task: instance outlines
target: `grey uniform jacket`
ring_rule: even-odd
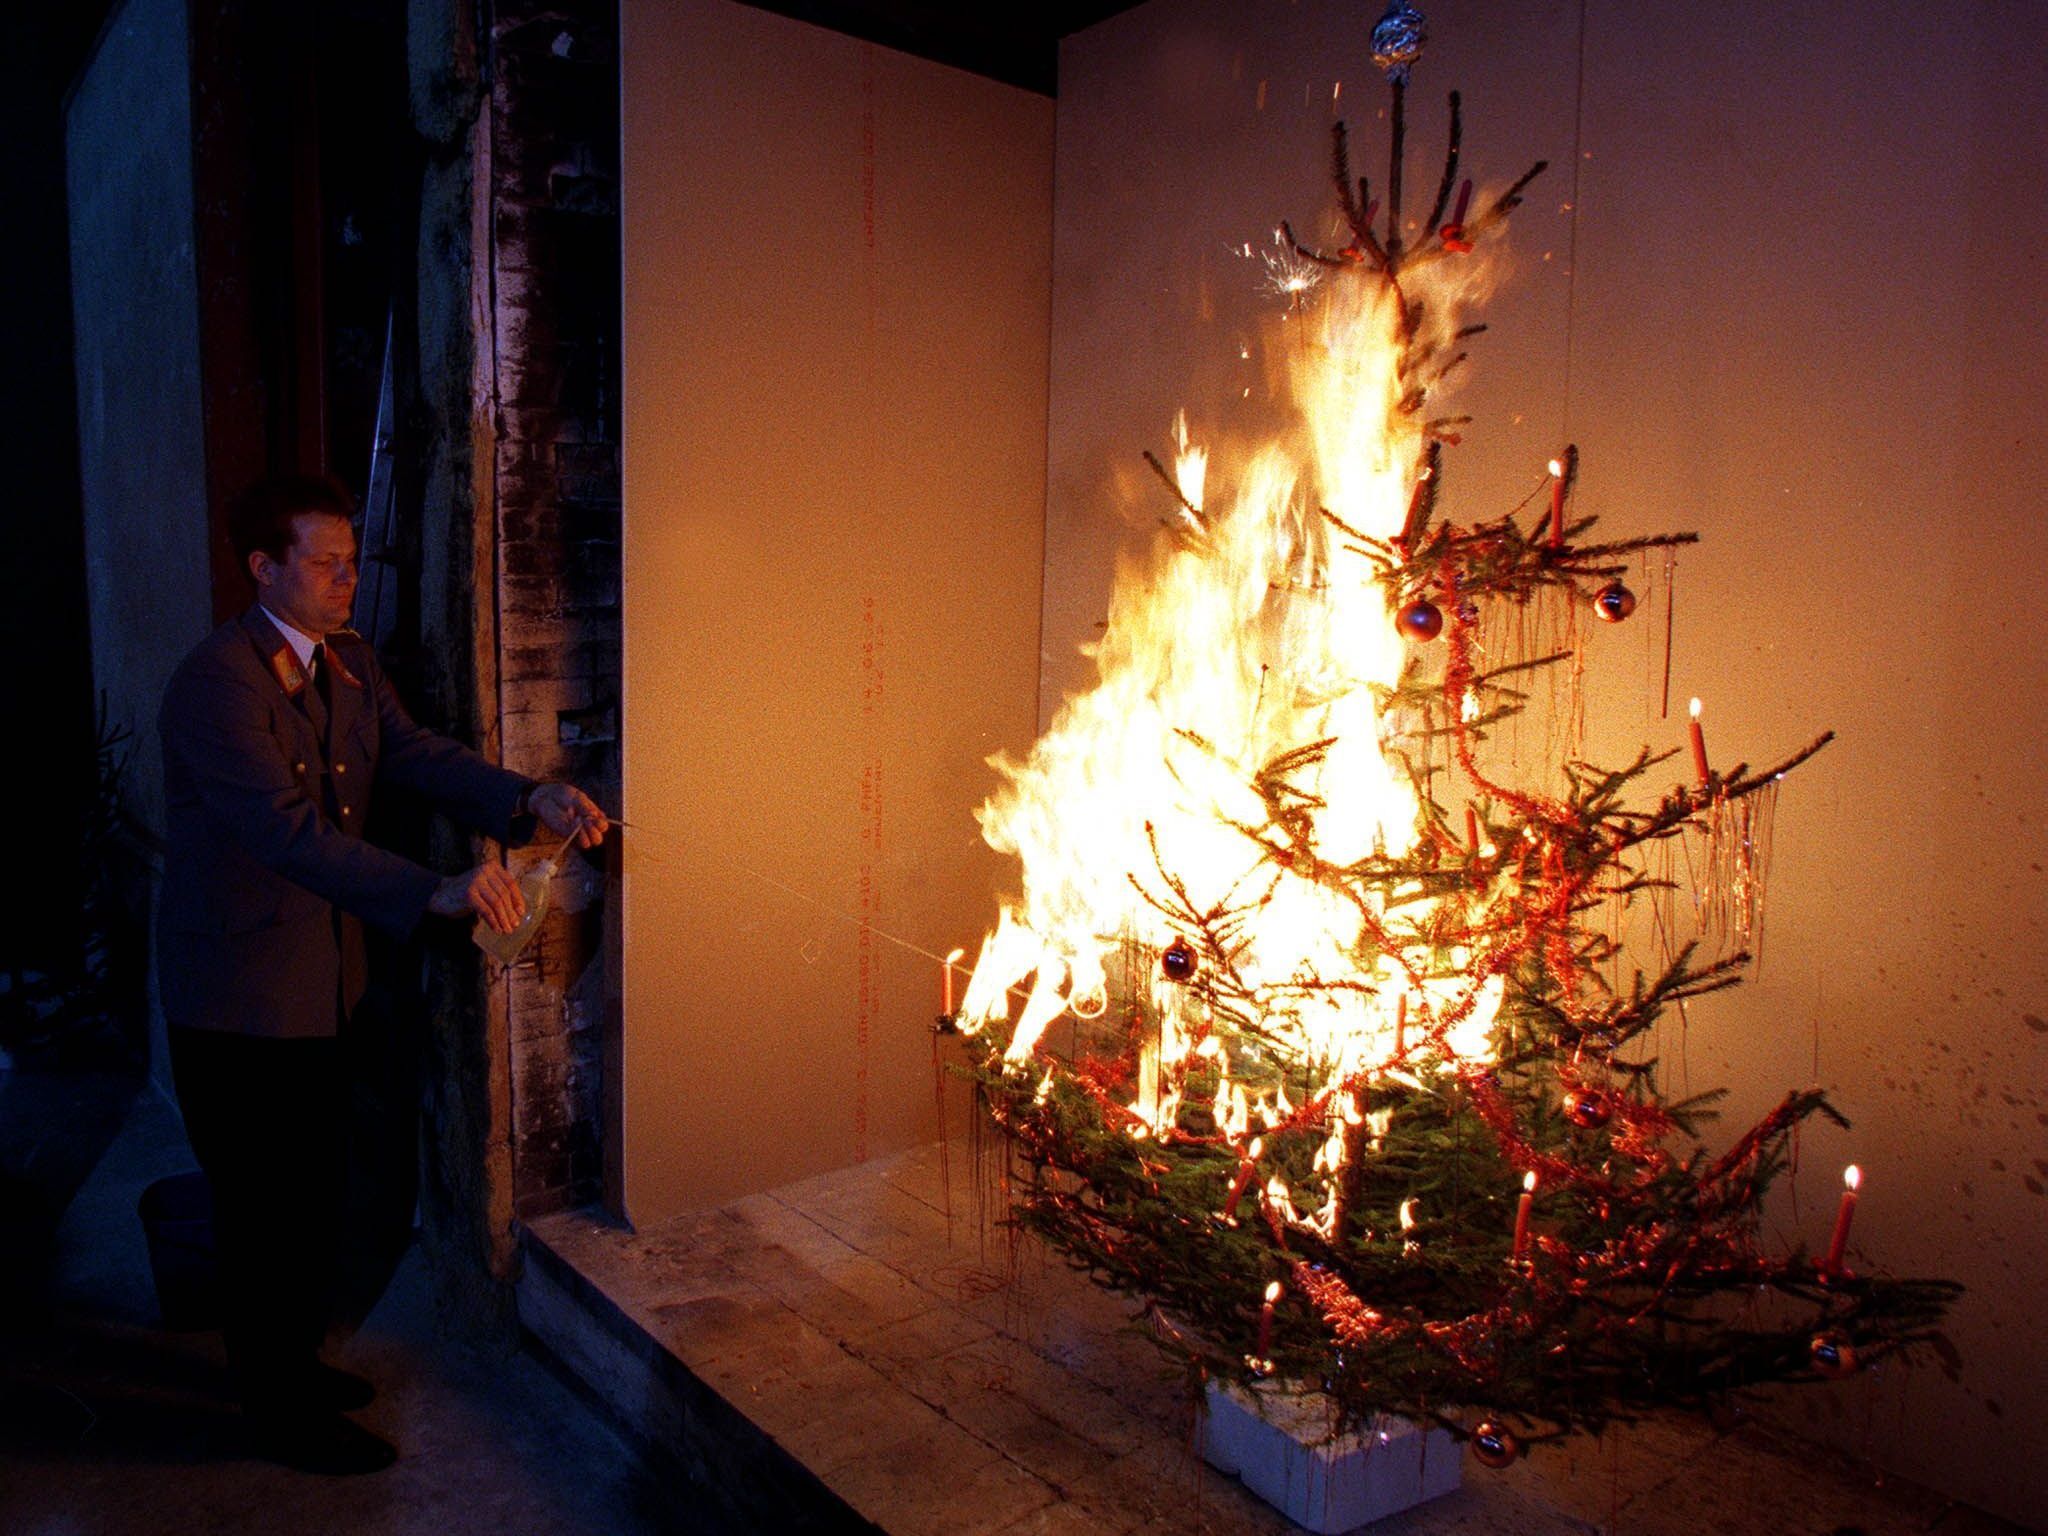
[[[274,1037],[329,1036],[365,990],[361,921],[404,937],[418,924],[440,880],[435,873],[362,838],[373,788],[395,786],[418,793],[469,827],[503,841],[532,829],[515,811],[530,781],[415,723],[400,704],[368,643],[346,630],[327,638],[330,705],[322,702],[280,632],[257,608],[213,631],[181,664],[167,687],[159,719],[166,791],[167,845],[158,926],[158,976],[165,1015],[170,1024]]]

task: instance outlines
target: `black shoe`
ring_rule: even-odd
[[[341,1412],[352,1412],[367,1407],[377,1396],[377,1388],[371,1381],[352,1373],[316,1360],[312,1366],[305,1393],[307,1402],[316,1409],[329,1409]]]
[[[381,1471],[397,1460],[397,1451],[390,1443],[337,1413],[297,1412],[263,1414],[251,1409],[256,1449],[263,1457],[299,1471],[328,1475],[358,1475]]]

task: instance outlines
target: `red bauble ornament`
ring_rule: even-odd
[[[1605,622],[1619,623],[1631,616],[1636,606],[1636,596],[1618,580],[1605,585],[1592,599],[1592,605],[1597,616]]]
[[[1178,983],[1186,983],[1194,977],[1199,967],[1198,957],[1192,945],[1184,938],[1175,938],[1163,952],[1160,958],[1161,968],[1169,979]]]
[[[1809,1344],[1809,1357],[1814,1371],[1824,1379],[1837,1380],[1855,1373],[1859,1366],[1856,1349],[1847,1335],[1837,1330],[1826,1330],[1815,1335]]]
[[[1575,1126],[1584,1130],[1597,1130],[1608,1124],[1612,1117],[1613,1107],[1610,1096],[1601,1090],[1592,1088],[1579,1088],[1568,1093],[1564,1100],[1564,1111],[1567,1119]]]
[[[1485,1466],[1497,1470],[1511,1465],[1521,1454],[1521,1443],[1512,1430],[1497,1421],[1483,1420],[1475,1427],[1470,1437],[1470,1443],[1475,1459]]]
[[[1440,609],[1428,599],[1418,598],[1404,607],[1397,617],[1397,624],[1402,631],[1412,638],[1423,641],[1433,640],[1440,634],[1443,626],[1443,615]]]

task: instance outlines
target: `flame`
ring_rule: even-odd
[[[1848,1190],[1855,1191],[1860,1188],[1861,1175],[1858,1165],[1850,1164],[1845,1169],[1843,1179],[1845,1185]]]
[[[1397,890],[1398,912],[1369,914],[1403,940],[1391,951],[1370,943],[1358,904],[1272,855],[1293,840],[1331,866],[1410,853],[1427,824],[1413,787],[1381,741],[1404,726],[1381,715],[1408,659],[1373,558],[1321,514],[1383,542],[1400,532],[1424,444],[1415,413],[1403,413],[1395,305],[1371,283],[1327,283],[1318,309],[1294,322],[1311,340],[1284,348],[1297,431],[1232,465],[1227,484],[1181,413],[1174,422],[1176,487],[1198,513],[1119,572],[1104,635],[1092,649],[1098,682],[1066,700],[1027,757],[991,759],[1004,781],[977,814],[988,844],[1021,860],[1022,892],[983,944],[960,1012],[969,1032],[1009,1021],[1017,990],[1031,982],[1003,1059],[1019,1067],[1044,1051],[1047,1027],[1068,1010],[1084,1020],[1104,1013],[1112,990],[1141,1013],[1132,1135],[1170,1132],[1191,1063],[1217,1075],[1198,1103],[1240,1150],[1296,1113],[1286,1083],[1331,1110],[1319,1171],[1342,1167],[1360,1108],[1343,1086],[1385,1071],[1415,1082],[1417,1031],[1429,1031],[1432,1060],[1491,1059],[1490,1031],[1505,983],[1460,975],[1470,954],[1436,955],[1422,937],[1434,901]],[[1241,913],[1225,962],[1262,1016],[1263,1060],[1239,1061],[1210,1034],[1199,989],[1166,980],[1151,959],[1185,932],[1166,915],[1169,894],[1189,911]],[[1272,826],[1256,778],[1281,753],[1327,741],[1322,759],[1299,773],[1306,822],[1284,834]],[[1334,1203],[1303,1217],[1279,1178],[1265,1183],[1267,1199],[1285,1220],[1334,1229]],[[1455,325],[1456,304],[1438,299],[1429,324]],[[1402,1049],[1402,997],[1414,1011]]]
[[[1185,410],[1176,413],[1174,425],[1176,448],[1175,475],[1176,483],[1184,500],[1199,513],[1203,507],[1208,453],[1207,447],[1192,443]]]

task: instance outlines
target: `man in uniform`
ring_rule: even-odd
[[[497,861],[447,878],[362,838],[373,791],[395,787],[419,795],[468,827],[506,843],[531,837],[536,819],[557,836],[594,847],[608,829],[604,813],[573,785],[532,782],[415,723],[399,703],[370,645],[348,628],[357,572],[349,497],[326,478],[284,477],[260,483],[232,509],[229,534],[256,587],[254,606],[204,639],[173,674],[160,711],[168,838],[158,932],[158,972],[176,1083],[189,1137],[213,1191],[230,1366],[260,1449],[290,1466],[331,1473],[377,1471],[397,1456],[388,1443],[342,1415],[373,1397],[372,1384],[318,1361],[345,1179],[341,1032],[366,988],[363,922],[404,938],[430,913],[511,931],[526,914],[518,884]]]

